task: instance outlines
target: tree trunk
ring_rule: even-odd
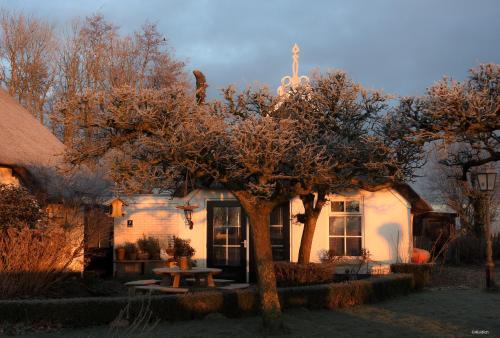
[[[245,192],[233,192],[240,202],[245,210],[249,219],[251,240],[253,244],[254,256],[256,268],[261,309],[264,329],[270,333],[280,332],[283,328],[283,324],[281,314],[281,308],[278,295],[272,253],[269,226],[269,216],[274,207],[279,204],[277,201],[270,201],[258,199]]]
[[[313,194],[301,195],[300,197],[303,203],[305,212],[305,221],[299,251],[298,263],[303,264],[309,263],[310,259],[311,248],[316,226],[317,220],[326,201],[326,197],[324,193],[319,193],[315,204],[315,195]]]

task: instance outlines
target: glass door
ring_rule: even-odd
[[[221,268],[224,272],[219,276],[244,282],[246,274],[246,226],[244,214],[241,207],[237,201],[209,201],[207,204],[207,266],[212,267]]]

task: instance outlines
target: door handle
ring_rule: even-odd
[[[247,240],[244,240],[240,243],[242,244],[244,248],[247,248]]]

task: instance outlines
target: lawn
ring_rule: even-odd
[[[481,290],[482,267],[445,267],[434,274],[431,286],[424,291],[377,304],[358,306],[353,308],[330,311],[311,311],[301,308],[286,311],[284,315],[285,322],[291,333],[289,337],[404,337],[442,337],[471,336],[473,330],[489,331],[489,337],[500,337],[500,321],[497,316],[500,312],[500,293],[487,293]],[[236,319],[228,319],[218,314],[212,314],[201,320],[195,320],[187,322],[161,323],[147,336],[158,337],[259,337],[260,317],[251,317]],[[99,337],[107,334],[108,326],[74,330],[64,330],[47,333],[32,333],[28,336],[53,337]]]

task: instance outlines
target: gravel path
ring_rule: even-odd
[[[500,337],[500,293],[487,293],[479,289],[461,288],[451,288],[441,289],[435,288],[377,304],[332,311],[310,311],[306,309],[295,309],[286,311],[284,315],[285,322],[290,331],[287,337],[453,337],[472,336],[472,330],[481,330],[489,332],[488,337]],[[228,319],[218,314],[213,314],[202,320],[195,320],[187,322],[161,323],[151,332],[145,336],[152,337],[260,337],[260,318],[254,317],[235,319]],[[78,330],[65,330],[44,334],[39,333],[28,335],[30,337],[108,337],[108,327],[95,327]],[[119,337],[127,336],[118,332]]]

